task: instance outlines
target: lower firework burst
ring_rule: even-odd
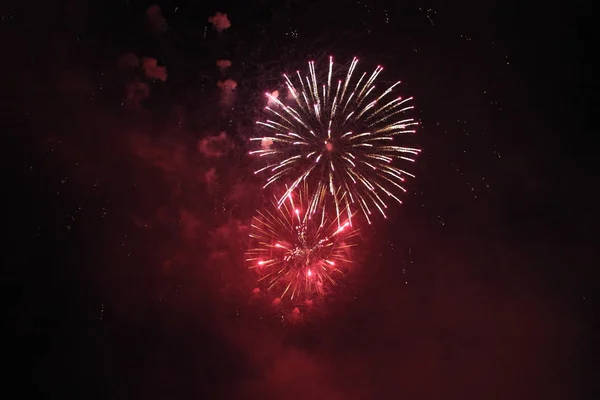
[[[252,243],[245,257],[250,268],[255,270],[259,276],[259,281],[270,291],[274,291],[279,298],[294,301],[310,300],[325,293],[336,284],[336,279],[343,274],[344,267],[351,262],[349,255],[350,248],[354,246],[352,239],[358,234],[348,221],[340,225],[335,219],[329,219],[323,203],[303,189],[296,197],[293,192],[288,194],[286,201],[280,204],[275,198],[271,209],[259,212],[252,222],[250,236]]]

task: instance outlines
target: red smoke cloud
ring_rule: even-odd
[[[175,142],[164,142],[160,144],[153,142],[148,136],[141,134],[132,134],[130,137],[131,145],[134,155],[153,165],[154,165],[169,173],[184,173],[188,163],[188,152],[184,146]]]
[[[232,64],[230,60],[217,60],[216,64],[218,68],[222,71],[223,71],[228,68],[231,67]]]
[[[142,66],[146,77],[153,79],[157,79],[162,81],[166,81],[167,77],[166,67],[157,65],[157,60],[153,58],[148,57],[144,57],[142,60]]]
[[[235,89],[238,83],[231,79],[225,79],[227,80],[217,82],[217,86],[221,89],[221,93],[220,104],[223,106],[231,106],[235,99]]]
[[[158,5],[152,5],[146,10],[147,21],[150,28],[153,32],[159,34],[163,33],[166,29],[167,25],[166,19],[163,17],[161,9]]]
[[[208,22],[210,22],[213,26],[216,31],[221,32],[224,30],[227,29],[231,26],[231,23],[228,18],[226,14],[218,12],[213,16],[209,17]]]
[[[223,156],[229,152],[232,148],[232,143],[228,136],[226,132],[222,132],[216,136],[210,136],[199,140],[197,144],[197,149],[203,156],[211,158],[218,158]]]
[[[146,83],[138,81],[133,81],[128,83],[127,84],[125,90],[125,97],[124,102],[125,106],[133,110],[137,110],[142,108],[142,102],[149,97],[150,93],[150,88]]]
[[[119,70],[130,80],[125,83],[125,94],[123,103],[128,109],[138,111],[142,109],[142,102],[150,96],[150,87],[146,81],[148,79],[155,80],[166,81],[167,77],[166,67],[162,66],[158,66],[157,60],[150,57],[145,57],[140,61],[139,57],[131,52],[127,52],[118,58],[117,63]]]
[[[140,66],[140,61],[138,56],[131,52],[127,52],[120,56],[118,60],[118,65],[120,70],[125,71],[133,71]]]

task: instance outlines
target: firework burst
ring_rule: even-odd
[[[288,298],[292,301],[310,300],[327,292],[336,282],[337,277],[343,274],[342,270],[350,261],[348,253],[350,248],[354,246],[352,239],[357,233],[347,221],[338,226],[335,220],[328,218],[324,204],[318,196],[310,195],[305,185],[298,195],[294,192],[289,192],[282,204],[275,198],[270,209],[260,213],[252,220],[250,237],[253,244],[246,253],[246,261],[250,268],[257,271],[260,280],[269,290],[273,290],[280,299]]]
[[[389,198],[401,203],[398,191],[406,192],[403,183],[406,177],[415,177],[408,172],[394,165],[394,161],[403,160],[412,163],[420,149],[400,146],[394,143],[398,136],[414,133],[417,122],[407,115],[414,107],[409,104],[412,98],[392,97],[392,92],[401,82],[396,82],[382,91],[377,91],[375,83],[383,68],[378,66],[369,77],[366,72],[358,76],[355,72],[358,61],[355,57],[346,71],[334,69],[333,57],[329,57],[327,74],[318,79],[314,61],[310,61],[308,74],[303,77],[298,70],[294,80],[284,74],[285,84],[292,100],[286,104],[274,95],[267,93],[269,104],[266,109],[270,119],[256,122],[267,130],[266,134],[250,139],[261,143],[261,149],[249,152],[267,159],[267,165],[254,172],[268,174],[266,187],[280,180],[285,180],[289,188],[277,201],[279,207],[301,182],[309,180],[315,189],[314,195],[320,197],[327,194],[332,196],[339,227],[342,219],[349,219],[356,208],[360,209],[370,224],[372,211],[379,212],[384,216]],[[344,79],[333,80],[339,73]]]

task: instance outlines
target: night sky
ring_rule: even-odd
[[[79,1],[33,2],[9,0],[0,6],[1,94],[0,127],[3,133],[5,245],[2,275],[4,389],[8,397],[118,399],[588,399],[600,394],[594,317],[599,275],[592,245],[596,224],[592,114],[598,107],[592,61],[592,3],[511,2],[259,1]],[[384,65],[383,81],[402,80],[402,93],[415,97],[416,116],[422,123],[414,140],[423,150],[414,167],[403,204],[362,230],[354,266],[331,295],[294,314],[289,304],[273,305],[267,292],[254,293],[256,278],[244,263],[250,219],[269,199],[254,171],[248,140],[265,105],[264,92],[279,88],[282,72],[304,69],[309,59],[325,61],[331,53],[342,64],[359,55],[364,69]],[[217,60],[230,60],[229,68],[218,67]],[[208,21],[219,12],[227,16]]]

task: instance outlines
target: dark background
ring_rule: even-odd
[[[153,1],[60,1],[54,2],[7,1],[0,6],[1,85],[4,176],[5,252],[2,274],[4,389],[20,396],[128,399],[209,398],[322,399],[586,399],[599,395],[594,316],[599,276],[591,242],[596,228],[593,126],[598,81],[592,65],[592,2],[450,2],[318,1],[158,2],[166,27],[145,13]],[[255,282],[242,263],[248,219],[264,200],[258,181],[253,181],[246,143],[263,103],[262,92],[278,87],[281,72],[303,68],[309,58],[322,59],[331,54],[342,64],[360,55],[362,68],[385,65],[383,79],[404,81],[403,92],[414,96],[421,125],[417,141],[423,149],[405,203],[365,232],[356,265],[333,297],[296,316],[252,295]],[[168,70],[165,82],[119,68],[118,59],[126,52],[154,59]],[[198,143],[226,131],[225,156],[206,157]],[[229,77],[238,83],[232,102],[224,106],[218,81]],[[219,34],[207,20],[218,11],[227,13],[232,26]],[[140,82],[149,95],[139,103],[123,101],[133,82]],[[226,76],[214,66],[217,58],[233,61]],[[206,180],[212,168],[216,179]]]

